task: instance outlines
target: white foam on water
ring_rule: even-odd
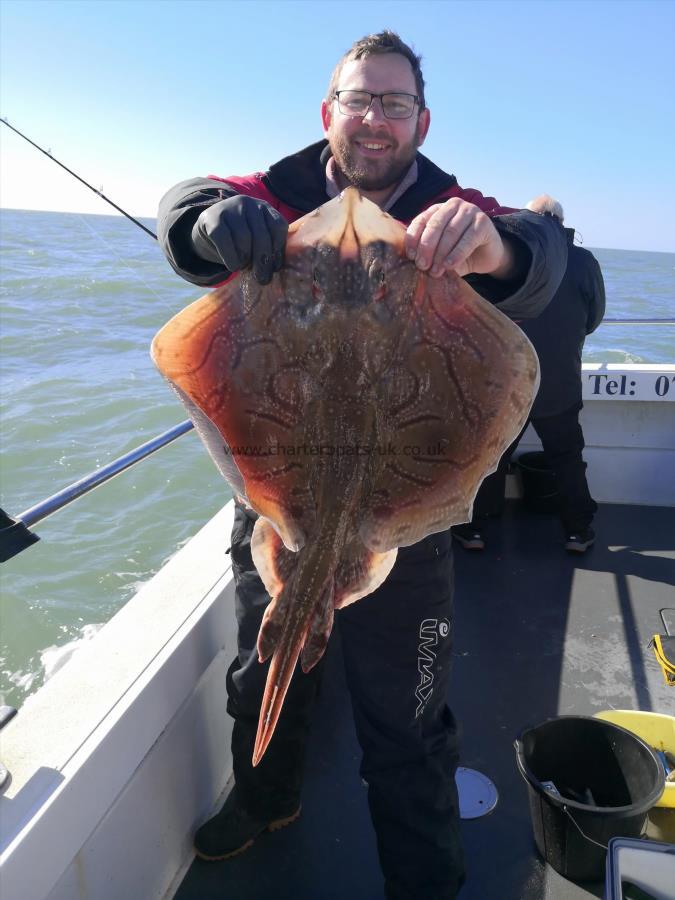
[[[2,674],[6,674],[7,680],[21,690],[26,692],[30,692],[37,677],[37,673],[19,669],[14,672],[10,672],[6,671]],[[5,699],[3,695],[0,699],[4,705]]]
[[[635,353],[622,348],[606,347],[601,349],[589,350],[585,350],[583,357],[583,362],[598,362],[619,364],[623,363],[632,364],[641,364],[647,362],[645,358]]]
[[[62,668],[85,643],[93,638],[103,626],[103,624],[86,624],[80,630],[80,636],[61,646],[52,645],[41,652],[40,657],[44,679],[44,682],[48,681],[54,674]]]

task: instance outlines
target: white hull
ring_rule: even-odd
[[[0,800],[3,840],[1,883],[3,900],[118,900],[122,897],[149,899],[172,896],[174,881],[191,859],[191,831],[209,813],[231,775],[230,721],[225,711],[225,673],[235,651],[235,625],[229,556],[225,555],[234,507],[229,503],[88,643],[42,689],[28,699],[13,722],[2,733],[2,757],[13,778]]]

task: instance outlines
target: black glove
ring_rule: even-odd
[[[196,254],[210,262],[224,265],[231,273],[251,265],[255,277],[260,284],[267,284],[271,281],[273,272],[282,268],[288,225],[279,212],[264,201],[244,195],[238,195],[214,203],[200,214],[192,230],[192,240]]]

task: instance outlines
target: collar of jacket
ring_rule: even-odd
[[[331,153],[328,140],[322,140],[274,163],[263,177],[263,181],[275,196],[284,203],[304,213],[312,211],[329,200],[326,191],[326,166]],[[404,221],[412,219],[441,193],[457,184],[457,179],[439,168],[418,151],[417,155],[418,179],[399,199],[389,212],[393,217]]]
[[[564,230],[566,237],[568,245],[573,245],[574,241],[575,233],[575,229],[573,228],[564,227]]]

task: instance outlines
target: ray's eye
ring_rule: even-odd
[[[386,293],[386,280],[384,270],[378,266],[373,266],[370,271],[370,278],[372,286],[372,298],[375,302],[383,299]]]

